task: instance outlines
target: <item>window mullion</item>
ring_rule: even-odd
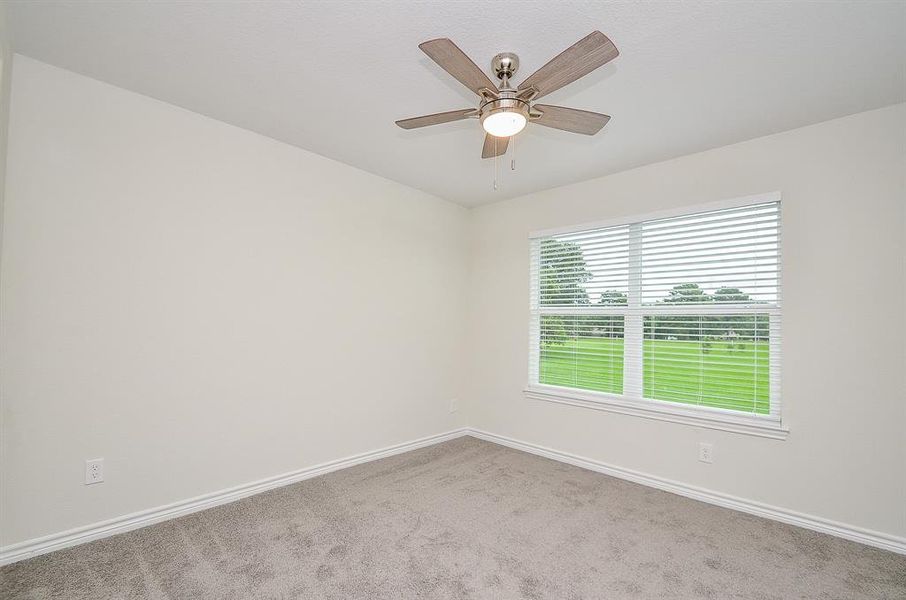
[[[629,259],[628,306],[630,310],[625,318],[624,333],[624,381],[623,385],[624,395],[634,398],[641,398],[643,394],[643,316],[638,311],[641,307],[642,225],[640,223],[629,226]]]

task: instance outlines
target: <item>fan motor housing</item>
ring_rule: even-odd
[[[491,62],[491,66],[498,79],[511,78],[517,72],[519,65],[519,57],[514,53],[506,52],[495,55]]]

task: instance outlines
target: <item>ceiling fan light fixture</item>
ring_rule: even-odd
[[[525,127],[528,121],[529,105],[523,101],[515,98],[515,92],[511,90],[501,90],[499,98],[488,102],[480,108],[480,121],[484,130],[490,135],[503,138],[507,138],[517,134]]]
[[[521,112],[516,110],[509,109],[488,114],[483,116],[481,122],[483,129],[489,134],[496,137],[510,137],[517,134],[524,129],[527,122],[525,115]]]

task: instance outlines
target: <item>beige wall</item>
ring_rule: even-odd
[[[7,8],[5,3],[0,2],[0,235],[2,235],[2,222],[5,173],[6,169],[6,156],[8,132],[8,117],[10,96],[11,70],[12,54],[10,46],[10,39],[6,14]],[[2,237],[0,237],[0,243],[2,243]]]
[[[16,55],[14,65],[2,289],[3,448],[0,544],[6,545],[462,426],[462,412],[449,414],[449,402],[459,391],[466,257],[466,210],[406,187],[240,129]],[[107,480],[101,485],[83,486],[85,458],[104,457]]]
[[[892,535],[906,537],[906,300],[906,105],[898,105],[478,208],[472,212],[470,303],[469,424],[482,429],[644,473]],[[783,298],[782,392],[784,417],[791,430],[787,440],[780,441],[525,399],[528,339],[528,232],[779,190],[782,194]],[[699,441],[715,443],[715,463],[710,465],[696,461]]]
[[[10,91],[12,54],[10,47],[10,43],[6,12],[7,8],[5,4],[0,1],[0,249],[2,249],[2,241],[5,189]],[[0,547],[3,543],[2,528],[2,505],[3,467],[5,463],[5,445],[3,441],[5,437],[5,412],[3,408],[3,391],[4,387],[2,366],[0,366]],[[0,328],[0,352],[2,352],[2,328]],[[2,265],[0,265],[0,282],[2,282]],[[2,297],[0,297],[0,307],[2,307]]]

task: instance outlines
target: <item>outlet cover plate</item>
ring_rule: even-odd
[[[104,458],[99,458],[95,459],[86,460],[85,465],[85,485],[91,485],[104,482]]]
[[[713,444],[709,443],[699,443],[699,456],[698,460],[704,463],[708,463],[709,464],[713,463]]]

